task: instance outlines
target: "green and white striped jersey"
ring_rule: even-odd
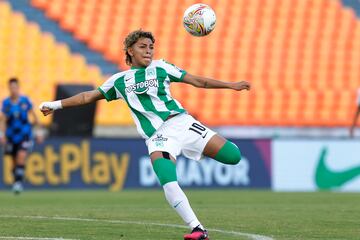
[[[101,86],[98,89],[104,96],[108,102],[119,98],[125,100],[129,107],[133,118],[136,124],[138,132],[146,139],[153,135],[155,131],[159,128],[170,115],[185,112],[184,109],[178,101],[172,98],[169,87],[171,82],[178,82],[182,81],[186,73],[185,71],[161,59],[162,60],[153,60],[150,65],[145,68],[140,68],[132,67],[129,70],[117,73],[113,75]]]

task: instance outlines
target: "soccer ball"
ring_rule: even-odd
[[[183,24],[187,32],[194,36],[204,36],[209,34],[215,27],[216,20],[216,16],[215,13],[211,7],[205,4],[195,4],[186,9],[186,10],[183,17]]]

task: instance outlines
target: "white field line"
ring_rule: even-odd
[[[188,229],[188,227],[183,225],[172,224],[154,223],[150,222],[132,221],[118,220],[102,219],[82,218],[72,217],[50,216],[20,216],[4,215],[0,215],[0,218],[4,218],[35,219],[57,220],[66,221],[71,221],[94,222],[111,223],[116,224],[125,224],[144,225],[148,225],[166,227],[177,228]],[[229,235],[246,237],[252,240],[275,240],[272,238],[267,236],[255,234],[240,232],[236,231],[232,231],[217,229],[208,228],[208,232],[217,232]],[[53,240],[57,238],[48,238]],[[30,238],[33,239],[41,239],[39,238]]]
[[[8,239],[25,240],[77,240],[75,239],[59,238],[49,238],[33,237],[22,237],[6,236],[0,236],[0,239]]]

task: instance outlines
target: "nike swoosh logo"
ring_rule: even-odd
[[[208,132],[206,132],[204,136],[201,137],[204,138],[207,136]]]
[[[315,182],[318,188],[321,189],[327,190],[336,188],[340,187],[354,178],[360,175],[360,166],[355,167],[342,171],[333,171],[328,168],[325,161],[327,154],[327,148],[323,148],[320,154],[319,161],[317,165],[315,176]]]
[[[132,77],[125,79],[125,81],[128,81],[132,79]]]
[[[181,203],[183,202],[181,201],[175,205],[174,204],[174,208],[175,208]]]

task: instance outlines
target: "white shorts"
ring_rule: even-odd
[[[162,126],[147,140],[146,139],[146,143],[150,155],[153,152],[158,151],[167,152],[175,158],[182,153],[186,157],[193,160],[200,160],[204,149],[209,140],[216,134],[215,132],[201,124],[199,121],[195,120],[192,116],[185,113],[182,113],[164,122]]]

